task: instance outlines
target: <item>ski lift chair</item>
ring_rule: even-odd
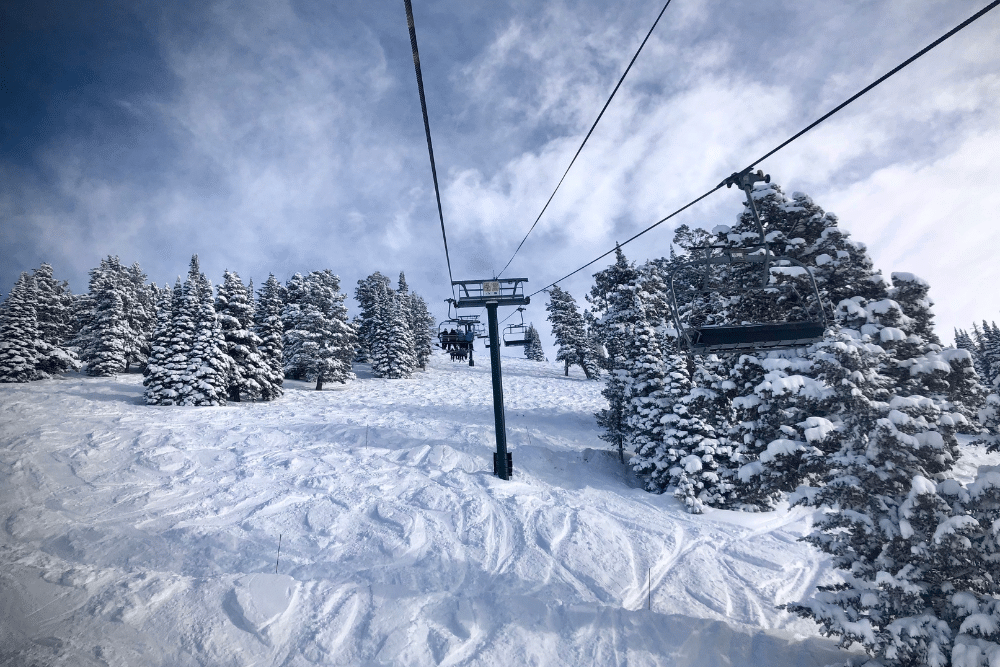
[[[525,346],[529,343],[528,336],[528,328],[523,321],[523,307],[518,307],[517,310],[522,321],[518,324],[510,324],[506,326],[502,336],[504,345],[508,347],[515,346]]]
[[[680,347],[691,354],[732,353],[799,348],[821,340],[827,327],[826,317],[814,275],[808,267],[793,258],[774,255],[770,249],[751,193],[755,182],[770,182],[770,177],[759,170],[754,174],[749,169],[734,174],[724,181],[728,188],[735,183],[744,191],[759,234],[759,242],[753,246],[736,247],[725,245],[714,245],[691,249],[703,252],[703,256],[675,267],[670,275],[669,286],[672,309]],[[781,282],[777,278],[781,273],[807,276],[814,302],[811,308],[799,308],[807,317],[801,321],[720,323],[706,323],[698,317],[693,306],[696,301],[714,293],[721,294],[727,289],[745,294],[754,289],[773,295],[804,301],[792,282]],[[731,266],[735,273],[745,276],[759,274],[759,286],[740,287],[737,280],[725,286],[712,284],[713,269],[720,266]],[[677,278],[687,278],[688,287],[682,291]],[[678,299],[679,292],[689,299],[685,302]]]

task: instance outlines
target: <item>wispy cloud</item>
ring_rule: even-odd
[[[343,276],[346,288],[371,271],[406,271],[412,285],[436,304],[449,292],[402,6],[275,1],[261,4],[220,2],[141,17],[163,88],[109,87],[104,101],[119,110],[121,124],[96,133],[60,129],[40,139],[29,163],[15,154],[0,155],[1,278],[7,290],[19,272],[46,260],[83,290],[87,270],[110,252],[141,263],[153,280],[172,280],[195,251],[215,279],[226,267],[256,278],[329,267]],[[718,183],[975,10],[961,3],[913,1],[882,3],[784,3],[735,9],[728,2],[673,3],[558,195],[507,273],[528,276],[536,288],[568,272]],[[416,3],[417,24],[455,278],[479,277],[502,267],[540,210],[661,5],[564,2],[498,4],[487,11],[457,2]],[[995,189],[984,179],[999,149],[997,17],[989,16],[761,166],[789,191],[806,190],[870,248],[884,271],[910,270],[930,280],[943,333],[981,318],[996,319],[1000,298],[968,286],[995,280]],[[737,195],[724,190],[673,222],[709,226],[729,222],[742,209]],[[625,250],[639,261],[668,253],[671,233],[667,225]],[[566,284],[581,301],[595,266]],[[534,304],[528,318],[540,323],[545,313]]]

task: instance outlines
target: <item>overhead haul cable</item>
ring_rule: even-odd
[[[566,169],[538,216],[515,250],[511,257],[498,275],[499,277],[507,269],[514,258],[547,209],[571,168],[607,109],[655,28],[671,0],[667,0],[650,29],[632,58],[604,106],[598,115]]]
[[[449,276],[449,285],[454,282],[451,267],[439,188],[426,103],[416,36],[415,27],[412,10],[411,0],[404,0],[413,59],[417,82],[430,163],[444,246]]]
[[[995,0],[981,10],[949,31],[837,106],[753,162],[743,170],[736,172],[708,191],[616,246],[622,247],[699,202],[725,185],[730,184],[741,175],[749,172],[759,163],[773,155],[877,86],[909,65],[922,56],[1000,5],[1000,0]],[[588,267],[614,252],[614,247],[584,265],[531,294],[529,298],[542,292]]]

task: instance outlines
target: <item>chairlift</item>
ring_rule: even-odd
[[[479,315],[467,316],[457,315],[457,309],[454,299],[447,299],[449,306],[449,317],[439,324],[438,334],[439,346],[442,350],[450,353],[452,360],[469,360],[470,367],[475,365],[472,355],[476,337],[486,337],[484,324],[479,321]],[[456,307],[456,314],[452,315],[452,307]]]
[[[524,307],[517,307],[517,311],[520,317],[520,323],[510,324],[506,326],[502,335],[503,339],[504,345],[508,347],[517,346],[525,346],[529,343],[528,334],[528,327],[523,321],[523,317]]]
[[[692,248],[692,252],[702,253],[700,257],[675,267],[670,275],[669,286],[672,309],[679,345],[690,354],[732,353],[799,348],[821,340],[827,327],[827,319],[814,275],[808,267],[791,257],[774,255],[766,239],[761,221],[752,196],[754,182],[770,183],[770,177],[759,170],[755,173],[748,169],[734,174],[724,181],[727,187],[737,184],[744,192],[758,232],[759,240],[755,245],[737,247],[721,244]],[[803,304],[796,308],[806,317],[800,321],[762,322],[739,322],[714,321],[712,312],[699,312],[698,303],[716,303],[728,295],[745,296],[751,292],[759,292],[767,298],[787,299],[792,303]],[[791,277],[806,276],[811,289],[812,305],[797,289],[794,281],[779,281],[781,274]],[[720,281],[717,268],[730,265],[731,269]]]

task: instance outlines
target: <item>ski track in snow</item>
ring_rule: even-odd
[[[495,448],[489,366],[456,365],[436,355],[428,371],[408,380],[362,379],[321,392],[291,380],[279,402],[208,408],[149,407],[142,403],[141,377],[94,378],[72,375],[56,380],[0,387],[0,665],[741,665],[798,666],[842,663],[847,656],[811,624],[776,607],[802,598],[831,575],[825,558],[797,539],[809,530],[813,514],[803,509],[754,514],[717,511],[691,516],[671,497],[646,494],[599,439],[593,413],[601,407],[600,383],[562,375],[561,365],[504,358],[507,427],[515,474],[504,482],[489,473]]]

